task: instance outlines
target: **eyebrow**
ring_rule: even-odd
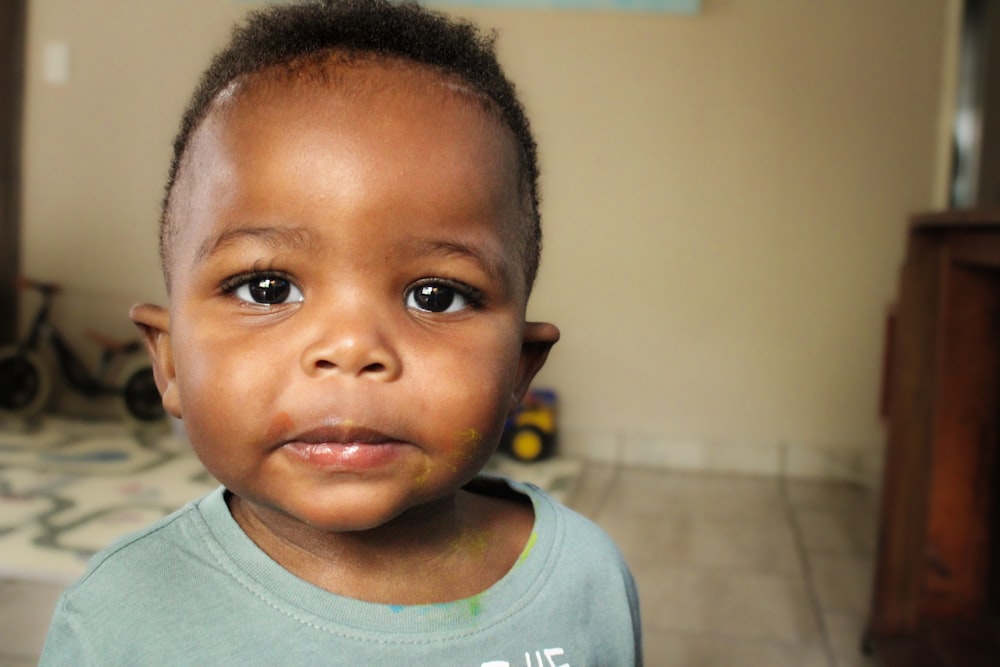
[[[295,227],[261,226],[245,226],[226,230],[216,237],[207,239],[199,248],[196,257],[199,261],[215,254],[228,247],[245,239],[249,239],[272,248],[290,249],[300,249],[308,247],[311,243],[310,235],[307,229]]]
[[[205,240],[198,249],[196,260],[200,261],[246,239],[261,243],[273,249],[306,249],[313,243],[309,229],[298,227],[270,226],[243,226],[226,230],[217,236]],[[431,239],[416,239],[406,244],[408,250],[416,254],[434,255],[444,257],[457,257],[469,259],[483,270],[491,279],[504,285],[509,289],[513,286],[509,265],[501,257],[472,245],[458,241]]]
[[[461,242],[438,240],[419,240],[410,247],[418,253],[445,257],[463,257],[471,260],[480,267],[491,279],[509,287],[511,286],[511,275],[507,263],[493,253],[486,252],[478,247]]]

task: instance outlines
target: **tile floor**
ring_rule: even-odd
[[[570,504],[602,525],[616,539],[637,577],[643,614],[646,664],[650,667],[858,667],[871,665],[857,649],[868,602],[876,528],[877,500],[872,490],[845,484],[695,474],[588,465]],[[19,581],[0,581],[0,667],[23,667],[36,664],[51,611],[61,586]]]

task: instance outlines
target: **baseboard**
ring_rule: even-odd
[[[560,434],[561,453],[594,461],[630,466],[661,468],[681,471],[772,476],[795,479],[806,479],[848,482],[876,488],[881,484],[883,450],[882,446],[822,446],[792,443],[742,442],[712,442],[693,439],[683,439],[637,434],[601,434],[564,432]]]

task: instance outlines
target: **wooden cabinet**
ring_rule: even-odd
[[[868,638],[882,666],[1000,665],[1000,387],[1000,211],[966,211],[917,216],[911,224],[888,352],[887,377],[888,440],[878,554]]]

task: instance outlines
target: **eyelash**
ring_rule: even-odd
[[[235,275],[225,279],[220,283],[219,288],[220,292],[224,294],[232,294],[240,287],[254,281],[258,281],[268,279],[280,279],[295,284],[295,281],[287,274],[280,271],[270,270],[255,270]]]
[[[465,299],[470,309],[478,309],[482,307],[486,298],[483,291],[466,283],[451,279],[436,277],[427,277],[419,280],[409,285],[404,292],[404,302],[409,294],[422,287],[432,285],[444,286],[453,290]],[[254,270],[226,278],[220,284],[219,288],[221,293],[228,295],[234,294],[239,288],[252,282],[267,279],[279,279],[287,281],[294,285],[295,281],[287,274],[281,271],[271,270]]]

